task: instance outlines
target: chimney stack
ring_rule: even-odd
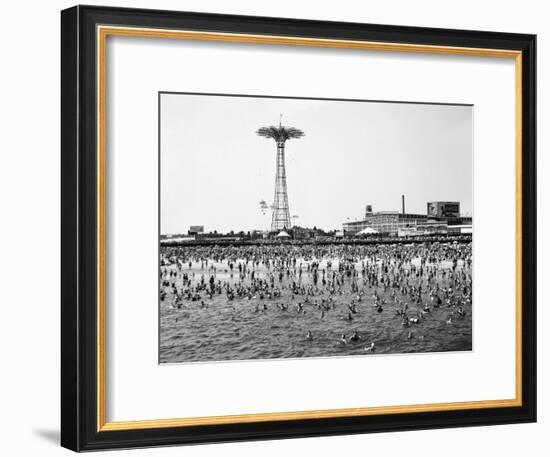
[[[402,213],[404,216],[405,212],[405,195],[402,195]]]

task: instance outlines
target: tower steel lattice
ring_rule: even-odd
[[[272,216],[271,231],[278,231],[291,228],[291,220],[289,208],[286,178],[285,159],[285,144],[287,140],[304,137],[304,132],[294,127],[283,126],[280,119],[279,126],[262,127],[256,133],[260,136],[274,139],[277,145],[275,191],[272,209]]]

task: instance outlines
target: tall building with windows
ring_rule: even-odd
[[[364,219],[357,221],[343,223],[343,231],[346,236],[353,236],[365,231],[371,234],[377,233],[383,236],[393,236],[403,233],[442,233],[447,232],[447,226],[471,226],[472,222],[472,217],[465,217],[460,215],[460,203],[447,201],[435,201],[427,203],[427,210],[426,214],[415,214],[407,213],[405,209],[405,196],[402,196],[402,211],[383,211],[373,212],[371,204],[366,205]]]
[[[370,228],[383,235],[396,235],[400,230],[413,228],[420,224],[424,223],[428,220],[428,215],[416,214],[412,214],[394,211],[386,211],[372,212],[366,212],[364,220],[343,223],[344,235],[355,235],[368,228]]]

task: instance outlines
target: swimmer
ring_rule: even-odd
[[[365,352],[369,352],[374,353],[376,349],[375,344],[373,341],[370,346],[364,348]]]

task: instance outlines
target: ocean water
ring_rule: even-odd
[[[415,249],[405,261],[394,259],[386,252],[383,257],[370,256],[344,260],[347,266],[353,265],[352,277],[342,274],[341,290],[332,294],[322,285],[320,272],[338,271],[343,258],[336,256],[308,257],[296,258],[296,266],[301,264],[302,276],[295,275],[292,267],[288,277],[285,268],[282,279],[275,273],[274,286],[281,290],[281,296],[271,299],[256,293],[251,297],[239,297],[229,300],[225,291],[214,294],[211,299],[205,291],[199,291],[200,298],[195,301],[184,298],[178,308],[172,284],[180,291],[201,283],[201,276],[207,283],[215,268],[215,281],[233,287],[240,282],[238,269],[230,270],[229,263],[245,265],[246,259],[234,257],[209,259],[208,264],[191,247],[187,253],[183,247],[176,255],[163,251],[163,271],[177,273],[175,277],[161,277],[161,282],[166,279],[171,286],[161,286],[161,291],[166,294],[159,307],[160,363],[171,363],[360,355],[369,356],[373,352],[366,349],[374,342],[374,352],[378,354],[423,352],[466,351],[472,349],[472,306],[470,301],[452,300],[436,308],[428,292],[438,284],[440,289],[454,287],[450,296],[459,296],[459,285],[450,275],[455,260],[454,274],[471,281],[471,264],[455,252],[452,256],[440,255],[438,259],[426,260],[423,266],[424,275],[418,274],[422,256],[415,256]],[[389,265],[402,275],[408,274],[408,286],[422,287],[420,303],[411,298],[410,291],[403,292],[397,287],[371,286],[361,273],[364,264],[373,268],[379,278],[384,276],[384,265]],[[314,296],[295,295],[289,286],[294,281],[306,286],[313,285],[314,277],[313,268],[307,271],[308,265],[316,265],[318,274],[317,290]],[[249,261],[248,267],[256,279],[269,279],[275,268]],[[419,322],[403,325],[403,318],[396,313],[407,303],[407,316]],[[317,304],[331,297],[330,309],[323,312]],[[429,285],[426,278],[428,269],[435,271],[435,276]],[[188,274],[191,284],[183,284],[183,274]],[[350,313],[349,304],[354,300],[356,312]],[[359,291],[351,291],[352,282],[357,283]],[[355,331],[360,338],[354,341],[350,338]],[[382,304],[382,311],[378,312],[375,302]],[[249,275],[242,283],[246,285],[251,283]],[[279,304],[289,305],[287,310],[281,310]],[[295,305],[302,302],[302,311]],[[464,313],[457,313],[459,305]],[[427,303],[429,310],[423,308]]]

